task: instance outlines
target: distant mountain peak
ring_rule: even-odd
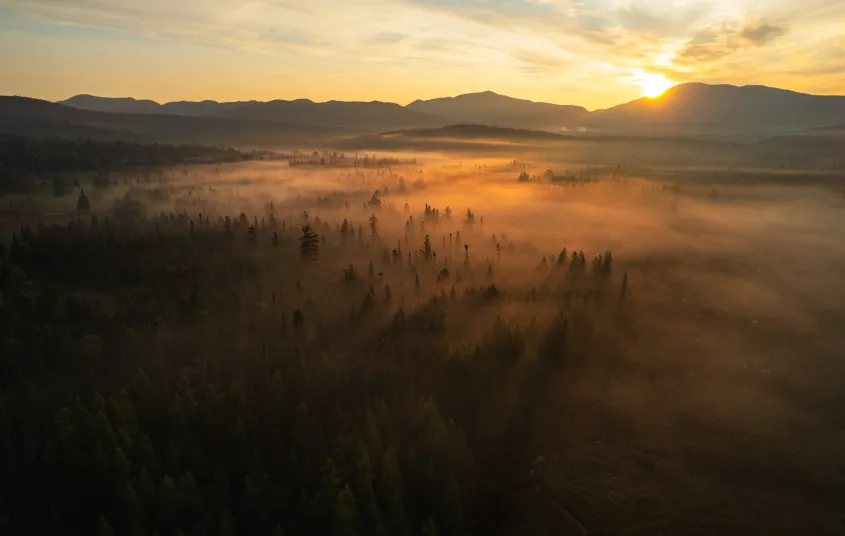
[[[845,119],[845,97],[813,95],[759,85],[738,86],[726,84],[713,85],[697,82],[676,85],[657,98],[642,98],[604,110],[595,111],[587,120],[587,127],[609,131],[641,131],[644,125],[682,129],[699,128],[744,131],[759,131],[771,129],[799,129],[828,124],[837,118]]]
[[[439,98],[428,100],[417,100],[406,106],[410,109],[450,119],[457,122],[473,124],[483,124],[496,127],[537,129],[558,132],[562,129],[578,127],[582,119],[588,112],[583,107],[530,101],[502,95],[490,90],[480,92],[463,94],[452,97]]]

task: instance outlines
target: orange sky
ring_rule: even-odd
[[[329,0],[290,1],[272,0],[0,0],[0,46],[5,53],[0,66],[0,92],[57,100],[80,93],[171,100],[268,100],[278,98],[409,101],[490,89],[516,97],[601,108],[656,92],[666,84],[690,81],[770,85],[819,94],[845,94],[845,2],[835,0],[729,0],[359,0],[352,2]]]

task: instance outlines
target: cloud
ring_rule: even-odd
[[[0,0],[0,6],[11,12],[31,16],[61,24],[72,24],[87,28],[120,31],[151,39],[164,39],[260,53],[295,51],[302,53],[320,52],[329,47],[330,42],[317,32],[311,31],[312,25],[301,23],[315,16],[297,2],[246,0],[184,0],[177,2],[160,0]],[[318,6],[326,0],[313,0],[308,4]]]
[[[744,38],[757,46],[761,46],[785,34],[788,29],[784,26],[776,26],[762,21],[747,25],[739,34]]]
[[[427,87],[498,82],[528,88],[526,96],[548,94],[554,84],[576,81],[585,94],[639,91],[630,84],[632,72],[663,73],[673,81],[701,80],[770,82],[769,74],[803,70],[813,73],[816,80],[841,78],[841,60],[831,52],[845,50],[841,30],[845,22],[845,3],[831,0],[735,0],[357,0],[351,3],[334,0],[15,0],[0,0],[0,32],[11,27],[31,40],[48,36],[108,43],[117,39],[141,48],[159,40],[201,58],[205,46],[227,51],[209,55],[225,69],[226,61],[254,61],[273,73],[301,73],[302,80],[360,76],[363,71],[395,74],[394,87],[417,88],[423,78]],[[824,45],[829,55],[812,54]]]
[[[372,37],[372,42],[378,44],[393,44],[401,42],[407,39],[407,36],[401,33],[395,32],[381,32]]]
[[[704,29],[696,33],[677,53],[675,60],[682,65],[690,65],[700,63],[709,63],[752,47],[761,47],[786,34],[788,29],[786,26],[778,26],[762,20],[741,24],[734,22],[721,23]]]
[[[513,50],[510,54],[521,66],[522,72],[533,74],[560,74],[564,69],[571,68],[573,65],[571,60],[563,58],[557,55],[540,52],[524,50]]]

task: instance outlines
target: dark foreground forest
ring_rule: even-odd
[[[323,237],[309,226],[277,220],[271,210],[256,227],[247,215],[235,220],[168,214],[146,218],[121,205],[114,216],[80,218],[63,225],[20,229],[5,250],[2,268],[2,471],[10,477],[3,489],[3,522],[9,532],[129,534],[487,534],[516,513],[504,508],[508,486],[528,487],[534,445],[531,429],[548,425],[537,409],[548,404],[548,395],[604,351],[592,337],[595,322],[611,325],[623,314],[624,283],[611,283],[612,263],[609,253],[587,266],[583,253],[563,253],[545,267],[546,285],[527,289],[499,288],[491,281],[493,266],[466,261],[463,245],[439,265],[427,236],[412,255],[398,248],[364,265],[351,265],[319,284],[307,275],[322,256],[363,255],[382,250],[375,221],[366,233],[345,225]],[[471,315],[504,302],[549,304],[560,310],[553,322],[522,329],[497,321],[479,344],[458,350],[447,347],[447,319]],[[348,315],[323,316],[311,296],[328,291],[337,295],[333,307],[348,308]],[[284,280],[273,273],[279,262],[295,266],[301,280]],[[404,277],[405,287],[391,287],[383,278]]]
[[[250,535],[737,534],[773,527],[775,533],[835,534],[844,522],[833,513],[845,480],[843,466],[829,458],[824,479],[807,476],[821,469],[803,460],[833,453],[840,440],[821,433],[790,460],[782,428],[770,429],[767,421],[726,421],[716,409],[681,401],[704,383],[745,393],[734,380],[701,361],[680,362],[657,335],[668,325],[678,329],[677,345],[701,360],[705,343],[686,335],[685,314],[699,322],[707,313],[708,333],[740,331],[726,314],[663,304],[659,316],[636,277],[629,278],[625,257],[605,250],[583,251],[566,242],[579,231],[554,231],[560,242],[544,251],[505,232],[473,209],[407,205],[406,198],[437,198],[437,191],[397,174],[417,171],[359,167],[339,171],[345,189],[314,197],[259,195],[246,198],[223,185],[219,171],[177,172],[155,180],[74,188],[62,199],[75,209],[59,222],[6,221],[12,232],[0,251],[0,500],[0,530],[5,534],[192,535]],[[650,269],[670,279],[675,260],[653,255],[628,264],[636,275]],[[727,480],[727,473],[742,467],[747,483],[769,475],[768,492]],[[813,376],[826,415],[837,385]],[[664,187],[652,194],[677,214],[675,190]],[[673,429],[673,441],[654,433],[658,422]],[[511,188],[532,188],[509,169]],[[736,517],[748,503],[766,514]],[[781,344],[780,335],[761,331],[757,337]],[[710,482],[690,477],[705,468]],[[759,374],[743,384],[760,386]],[[736,456],[756,450],[757,459]],[[794,511],[780,508],[794,499]]]

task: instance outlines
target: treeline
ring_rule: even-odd
[[[300,222],[282,220],[272,211],[253,218],[179,214],[146,215],[144,210],[127,210],[125,198],[115,203],[115,212],[55,225],[20,229],[0,252],[0,469],[0,531],[5,534],[192,535],[436,535],[532,533],[555,522],[527,481],[530,463],[545,447],[542,430],[561,426],[560,409],[573,382],[590,374],[591,364],[611,351],[599,331],[616,323],[627,282],[614,284],[611,254],[595,257],[590,268],[583,252],[562,252],[531,270],[539,285],[497,287],[492,262],[474,263],[461,240],[444,247],[457,251],[453,265],[437,264],[428,235],[412,261],[401,249],[390,256],[377,242],[388,234],[371,215],[368,240],[353,224],[337,229],[304,212]],[[551,312],[545,319],[512,323],[497,316],[499,311],[520,303]],[[479,342],[462,339],[466,321],[491,325]]]
[[[0,176],[24,173],[29,174],[43,174],[61,172],[77,172],[99,170],[116,170],[130,166],[165,166],[199,161],[222,162],[235,162],[248,159],[249,155],[233,149],[195,145],[184,145],[176,146],[122,142],[106,142],[86,140],[41,139],[5,135],[0,137]]]

